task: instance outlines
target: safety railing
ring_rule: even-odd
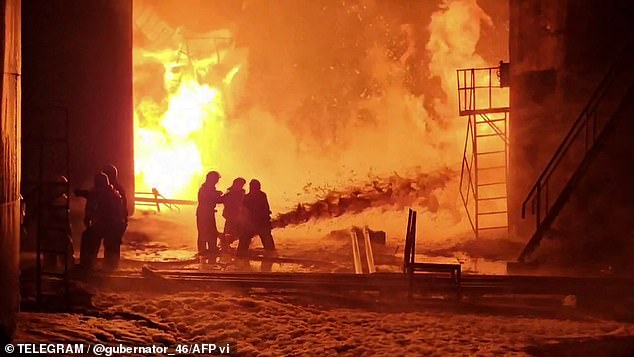
[[[500,113],[509,111],[508,98],[508,89],[502,79],[504,76],[501,67],[494,67],[459,69],[457,71],[457,81],[459,116],[465,116],[484,113]]]

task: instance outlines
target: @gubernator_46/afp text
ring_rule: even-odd
[[[235,354],[237,351],[237,346],[229,343],[224,343],[218,344],[212,343],[178,344],[171,346],[150,345],[142,346],[130,346],[121,344],[115,345],[71,343],[51,343],[47,344],[29,343],[6,344],[3,349],[3,353],[20,355],[27,354],[79,354],[77,355],[91,354],[97,356],[109,356],[125,354],[163,354],[168,355],[191,354],[216,355],[224,355]]]

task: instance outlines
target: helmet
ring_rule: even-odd
[[[207,173],[206,178],[206,182],[211,182],[216,183],[218,182],[220,178],[220,174],[216,171],[211,171]]]
[[[96,188],[101,187],[106,187],[110,185],[110,183],[108,177],[105,173],[101,172],[97,174],[96,173],[94,180],[94,185]]]
[[[244,178],[240,177],[239,177],[235,179],[234,179],[231,187],[234,188],[241,188],[246,184],[246,180]]]
[[[261,189],[261,185],[260,181],[256,179],[252,179],[249,184],[250,191],[251,190],[253,190],[257,191]]]
[[[110,182],[113,183],[117,181],[118,175],[118,170],[115,165],[111,164],[107,164],[102,168],[102,172],[106,174],[108,177]]]

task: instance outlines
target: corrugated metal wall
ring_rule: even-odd
[[[21,68],[21,0],[1,0],[0,5],[2,13],[3,76],[2,85],[0,123],[0,155],[1,159],[0,172],[0,324],[0,343],[4,344],[12,335],[15,327],[15,320],[19,305],[19,246],[20,202],[19,198],[20,178],[20,158]]]

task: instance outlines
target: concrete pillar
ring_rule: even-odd
[[[20,190],[20,153],[21,69],[21,0],[0,0],[0,12],[2,41],[3,73],[1,94],[0,131],[0,284],[0,344],[4,344],[10,340],[15,329],[16,317],[19,306],[19,274]]]

